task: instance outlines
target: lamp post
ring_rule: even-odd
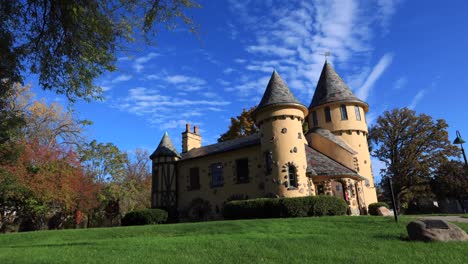
[[[456,138],[453,142],[453,144],[459,144],[461,147],[462,152],[465,164],[465,165],[468,169],[468,164],[467,160],[463,146],[464,145],[462,144],[467,142],[465,141],[461,138],[461,135],[459,131],[457,129],[456,133],[457,137]]]

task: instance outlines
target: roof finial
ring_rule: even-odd
[[[329,51],[324,52],[326,53],[320,54],[321,55],[325,56],[325,62],[327,62],[328,57],[331,56],[331,52]]]

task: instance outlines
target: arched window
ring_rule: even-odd
[[[295,166],[293,165],[289,165],[288,168],[288,188],[296,188],[298,187],[297,174],[297,170]]]
[[[340,106],[341,114],[341,120],[348,120],[348,116],[347,112],[346,105],[342,105]]]
[[[331,122],[331,116],[330,107],[326,107],[324,111],[325,111],[325,118],[326,122]]]

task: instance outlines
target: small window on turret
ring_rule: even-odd
[[[318,122],[317,115],[316,111],[314,111],[312,112],[313,126],[316,127],[318,126]]]
[[[354,106],[355,110],[356,118],[356,120],[361,121],[361,117],[359,108],[358,106]]]
[[[325,110],[325,118],[326,122],[331,122],[331,118],[330,107],[326,107]]]
[[[273,164],[272,157],[272,152],[270,151],[266,151],[265,153],[264,151],[265,160],[265,164],[266,172],[265,170],[266,175],[270,175],[272,172],[272,162]]]
[[[340,106],[341,114],[341,120],[348,120],[348,116],[347,112],[346,105],[342,105]]]
[[[289,165],[288,168],[288,188],[296,188],[298,187],[297,174],[297,170],[295,166],[293,165]]]

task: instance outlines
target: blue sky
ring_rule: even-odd
[[[189,12],[201,28],[198,38],[181,27],[171,32],[161,32],[154,41],[158,44],[149,46],[143,43],[134,43],[127,52],[120,53],[116,72],[106,74],[95,82],[105,89],[105,100],[101,102],[77,102],[74,107],[80,118],[92,120],[95,124],[87,129],[88,138],[104,142],[112,142],[125,151],[141,148],[154,151],[165,131],[168,131],[177,149],[181,150],[181,133],[187,123],[199,125],[204,145],[215,143],[220,134],[227,130],[230,117],[238,115],[244,109],[256,105],[260,100],[272,71],[276,69],[302,103],[309,106],[324,60],[324,52],[331,51],[329,60],[358,97],[368,102],[371,108],[366,118],[371,125],[383,111],[401,107],[409,107],[420,113],[427,113],[436,119],[443,118],[448,122],[450,140],[455,139],[455,130],[459,129],[464,137],[468,138],[467,112],[468,96],[468,2],[464,1],[354,0],[316,1],[243,1],[239,0],[221,1],[199,1],[203,7]],[[58,96],[40,92],[36,91],[50,100],[65,101]],[[378,172],[381,164],[374,161],[374,172]],[[35,83],[33,77],[25,82]]]

